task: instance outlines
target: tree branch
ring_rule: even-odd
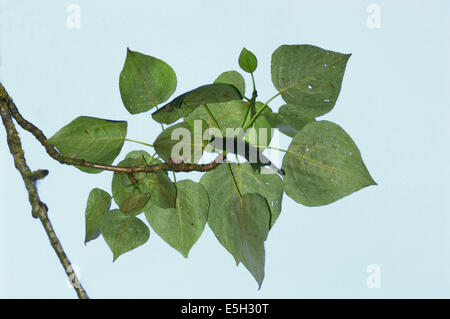
[[[123,173],[133,173],[144,172],[148,173],[160,170],[179,172],[189,172],[194,171],[203,172],[208,171],[213,169],[223,162],[223,158],[220,154],[213,162],[206,164],[195,164],[181,163],[177,164],[171,161],[167,163],[130,167],[121,167],[89,162],[82,159],[76,159],[63,156],[56,150],[54,146],[47,142],[47,139],[43,132],[33,124],[28,121],[21,115],[13,101],[0,82],[0,90],[1,98],[7,103],[10,114],[22,128],[34,135],[35,137],[44,147],[49,156],[62,164],[74,166],[81,166],[116,172]]]
[[[59,259],[80,300],[89,298],[87,294],[73,270],[72,266],[58,239],[47,214],[48,210],[47,206],[40,200],[36,185],[36,181],[43,178],[48,174],[48,170],[43,170],[31,171],[26,162],[24,153],[18,133],[12,118],[25,130],[29,132],[42,144],[49,156],[62,164],[74,166],[81,166],[122,173],[154,172],[160,170],[178,172],[189,172],[194,171],[203,172],[212,170],[224,161],[224,155],[219,155],[212,163],[204,164],[174,163],[171,159],[166,163],[132,167],[122,167],[89,162],[82,159],[69,158],[60,154],[53,145],[47,142],[47,138],[41,130],[23,117],[2,84],[0,82],[0,109],[1,117],[7,133],[7,140],[10,151],[14,159],[15,166],[20,173],[24,182],[29,195],[29,199],[32,209],[32,217],[39,218],[47,234],[51,244]]]
[[[48,170],[43,170],[31,171],[26,162],[24,153],[18,133],[12,120],[8,106],[10,100],[1,84],[0,85],[0,113],[7,135],[7,142],[11,153],[14,159],[15,166],[20,173],[25,184],[26,189],[29,195],[29,199],[32,209],[32,215],[40,220],[46,232],[51,244],[61,263],[79,298],[84,299],[88,298],[87,294],[73,270],[70,261],[65,253],[59,240],[47,215],[48,209],[46,205],[40,200],[36,185],[36,181],[43,178],[48,174]]]

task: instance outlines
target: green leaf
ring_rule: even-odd
[[[207,142],[203,140],[203,134],[208,127],[205,121],[201,120],[186,120],[186,121],[167,128],[158,136],[153,144],[156,151],[159,156],[166,161],[168,161],[170,157],[175,163],[185,162],[183,163],[197,163],[201,158]]]
[[[288,103],[293,105],[298,113],[307,117],[315,117],[323,115],[331,111],[335,104],[339,94],[344,73],[350,54],[343,54],[322,49],[318,47],[309,45],[282,45],[272,54],[272,81],[284,100]]]
[[[172,182],[165,171],[157,171],[157,172],[147,173],[141,172],[132,174],[120,173],[115,172],[112,181],[112,189],[113,197],[118,206],[122,208],[127,201],[138,194],[143,194],[143,196],[137,203],[145,201],[146,194],[150,194],[150,199],[145,207],[140,208],[141,205],[136,205],[132,211],[134,216],[147,209],[150,204],[153,204],[163,208],[173,207],[175,202],[176,190]],[[151,164],[156,164],[155,160],[152,160],[149,154],[143,151],[135,151],[128,154],[123,161],[121,161],[117,166],[126,167],[141,166]]]
[[[243,194],[242,197],[234,198],[233,200],[225,202],[223,207],[227,212],[211,210],[208,217],[208,223],[221,244],[234,255],[236,259],[240,260],[250,272],[258,283],[260,288],[264,277],[264,269],[265,259],[264,242],[267,237],[269,229],[268,226],[270,215],[267,203],[263,197],[257,194]]]
[[[189,180],[183,180],[176,183],[177,194],[176,207],[163,209],[164,208],[153,207],[145,213],[147,220],[155,232],[171,246],[181,253],[185,257],[187,258],[190,250],[203,232],[207,218],[209,204],[208,195],[202,185]]]
[[[243,48],[240,54],[239,59],[239,64],[242,70],[246,71],[244,72],[252,73],[256,70],[257,66],[257,60],[256,56],[245,48]]]
[[[239,101],[229,101],[231,102],[208,104],[208,107],[214,117],[217,121],[219,125],[222,136],[228,136],[226,128],[241,128],[244,121],[246,117],[249,106],[249,102]],[[216,124],[209,114],[204,106],[198,108],[186,117],[185,119],[188,120],[200,119],[205,121],[209,128],[215,128]]]
[[[213,170],[208,172],[202,176],[200,183],[204,186],[208,193],[210,204],[208,223],[211,228],[215,233],[219,241],[233,256],[237,264],[241,261],[241,257],[239,253],[233,245],[229,244],[229,239],[219,231],[215,232],[216,226],[214,216],[226,216],[230,214],[234,214],[233,208],[234,202],[240,198],[239,194],[257,193],[264,197],[266,204],[269,208],[269,213],[266,226],[268,230],[275,222],[281,211],[281,205],[283,193],[283,184],[281,178],[276,174],[261,174],[251,168],[250,164],[244,163],[242,164],[223,164]],[[218,187],[218,181],[220,181],[220,187]]]
[[[239,190],[242,194],[249,193],[258,193],[266,199],[270,209],[271,221],[268,227],[271,228],[281,213],[281,209],[283,193],[283,180],[276,174],[262,174],[252,168],[249,163],[243,163],[241,164],[231,164],[221,165],[215,169],[204,174],[201,179],[200,182],[208,192],[210,201],[210,211],[222,210],[224,214],[223,207],[224,203],[238,197],[238,193],[232,177],[230,173],[230,167],[233,173],[234,179]],[[217,181],[220,181],[220,187],[217,187]]]
[[[85,219],[86,229],[85,240],[85,244],[90,241],[96,239],[100,234],[100,224],[103,216],[109,209],[111,205],[111,196],[106,192],[100,189],[96,188],[90,191],[90,193],[88,198],[87,205],[85,212]]]
[[[122,100],[125,107],[131,114],[135,114],[145,112],[165,101],[174,93],[177,83],[176,75],[172,68],[162,60],[127,49],[127,55],[124,66],[121,72],[119,84]]]
[[[268,146],[272,138],[273,132],[273,128],[271,123],[265,118],[265,114],[271,113],[271,110],[269,106],[265,106],[264,110],[260,114],[256,119],[253,124],[248,133],[244,139],[247,142],[252,145],[259,146]],[[260,102],[255,102],[255,111],[257,112],[265,105]],[[247,117],[245,121],[244,126],[252,119],[251,112],[248,112]]]
[[[136,193],[124,201],[120,207],[120,211],[130,215],[137,214],[143,211],[149,201],[150,197],[150,193]]]
[[[61,129],[47,141],[56,147],[60,153],[66,157],[81,159],[91,162],[107,165],[111,165],[120,152],[122,148],[127,131],[127,122],[123,121],[113,121],[90,117],[82,116],[77,118]],[[87,173],[98,173],[103,170],[84,167],[76,167]]]
[[[232,85],[228,84],[219,83],[215,84],[211,84],[202,86],[179,96],[152,114],[154,120],[161,123],[170,124],[174,122],[182,117],[186,116],[199,106],[203,104],[225,102],[235,100],[242,100],[242,96],[238,89]]]
[[[351,138],[342,128],[335,124],[327,121],[320,121],[307,124],[293,139],[283,160],[283,168],[285,172],[284,182],[286,194],[299,203],[309,206],[317,206],[326,205],[370,185],[376,185],[363,162],[359,150]]]
[[[242,96],[245,96],[245,81],[243,77],[239,72],[233,70],[231,71],[223,72],[223,73],[219,75],[219,77],[215,80],[214,84],[221,83],[228,84],[232,85],[238,89]]]
[[[113,261],[115,261],[119,256],[144,244],[149,239],[150,233],[149,228],[141,220],[136,217],[127,215],[117,209],[104,214],[100,227],[101,233],[113,253]]]
[[[292,138],[307,124],[311,122],[315,121],[315,119],[306,117],[293,110],[294,107],[288,104],[281,106],[278,113],[270,113],[264,114],[264,118],[274,127],[278,128],[281,132]]]

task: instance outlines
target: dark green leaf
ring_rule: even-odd
[[[326,205],[365,187],[376,184],[370,175],[362,160],[360,152],[351,138],[342,128],[335,124],[327,121],[308,123],[293,139],[283,160],[283,168],[285,172],[284,184],[287,195],[299,203],[309,206],[317,206]]]
[[[257,60],[256,56],[245,48],[243,48],[240,54],[239,59],[239,64],[240,66],[245,72],[252,73],[256,70],[257,66]]]
[[[127,49],[127,55],[124,66],[120,75],[119,87],[123,103],[127,110],[132,114],[142,113],[147,111],[161,103],[165,102],[175,91],[177,83],[176,75],[172,68],[165,62],[151,56],[146,55]]]
[[[241,100],[242,96],[238,89],[232,85],[228,84],[219,83],[215,84],[210,84],[199,87],[180,96],[179,96],[152,114],[154,120],[161,123],[170,124],[183,117],[186,116],[199,106],[203,104],[225,102],[235,100]]]
[[[307,45],[282,45],[272,54],[272,80],[276,88],[280,91],[281,95],[286,102],[293,105],[298,113],[306,117],[315,117],[323,115],[329,112],[334,106],[339,94],[344,73],[350,54],[343,54],[325,50],[315,46]]]
[[[122,149],[127,130],[127,122],[123,121],[113,121],[83,116],[77,118],[57,132],[57,133],[47,141],[55,146],[61,154],[67,157],[79,159],[83,159],[90,162],[107,165],[111,165]],[[81,170],[88,173],[98,173],[103,170],[83,167],[77,167]]]
[[[203,140],[203,134],[208,127],[205,121],[201,120],[186,120],[186,121],[167,128],[159,135],[153,144],[156,151],[160,157],[166,161],[170,158],[176,163],[184,162],[185,163],[197,163],[201,158],[207,142]]]
[[[100,234],[100,225],[103,215],[109,210],[111,203],[111,196],[106,192],[100,189],[96,188],[90,191],[90,193],[88,198],[87,205],[85,212],[85,219],[86,229],[85,240],[85,244],[90,241],[96,239]]]
[[[187,258],[190,250],[203,232],[207,217],[209,204],[208,195],[204,189],[203,186],[190,180],[183,180],[176,183],[177,192],[176,207],[163,209],[155,206],[148,210],[145,214],[147,219],[153,230],[171,246],[181,253],[185,257]]]
[[[245,81],[242,75],[238,72],[233,70],[234,71],[229,71],[221,73],[219,76],[215,81],[215,84],[219,83],[223,83],[232,85],[238,89],[242,96],[245,96]]]
[[[274,127],[278,128],[281,132],[293,138],[305,125],[316,120],[313,118],[309,118],[299,114],[299,113],[291,109],[296,108],[288,104],[281,106],[278,113],[270,113],[264,114],[264,118]]]
[[[113,253],[113,262],[121,255],[140,246],[146,242],[150,235],[149,228],[141,220],[136,217],[127,215],[117,209],[104,214],[100,227],[101,233]]]

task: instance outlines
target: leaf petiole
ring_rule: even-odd
[[[139,141],[126,138],[124,138],[124,141],[132,142],[135,143],[151,147],[153,148],[154,146],[151,144]]]
[[[256,113],[250,120],[247,125],[246,125],[243,127],[244,131],[253,125],[253,124],[256,119],[270,102],[276,98],[282,93],[280,92],[270,98]]]

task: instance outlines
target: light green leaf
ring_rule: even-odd
[[[164,209],[155,206],[146,211],[145,215],[149,223],[155,232],[171,246],[181,253],[185,257],[187,258],[190,250],[203,232],[207,217],[209,204],[208,195],[202,185],[189,180],[183,180],[176,183],[177,192],[176,207]]]
[[[323,115],[329,112],[334,106],[339,94],[344,73],[350,54],[343,54],[322,49],[318,47],[309,45],[282,45],[272,54],[272,80],[276,88],[280,91],[281,95],[286,102],[295,106],[297,113],[307,117],[315,117]]]
[[[87,205],[85,212],[85,226],[86,224],[85,244],[90,241],[96,239],[100,234],[100,225],[103,215],[109,210],[111,203],[111,196],[106,192],[100,189],[96,188],[90,191],[90,193],[88,198]]]
[[[245,81],[243,77],[239,72],[233,70],[231,71],[223,72],[223,73],[219,75],[219,77],[215,80],[215,84],[219,83],[223,83],[232,85],[238,89],[242,96],[245,96]]]
[[[252,73],[256,70],[257,66],[257,60],[256,56],[245,48],[243,48],[240,54],[239,59],[239,64],[240,66],[245,72]]]
[[[90,117],[82,116],[77,118],[61,129],[47,141],[56,147],[60,153],[66,157],[81,159],[91,162],[107,165],[111,165],[120,152],[122,148],[127,131],[127,122],[123,121],[113,121]],[[87,173],[98,173],[103,170],[84,167],[76,167]]]
[[[123,103],[127,110],[132,114],[142,113],[147,111],[161,103],[165,102],[175,91],[177,83],[176,75],[172,68],[162,60],[127,49],[127,55],[124,66],[120,75],[119,87]]]
[[[227,135],[227,128],[235,129],[236,128],[241,128],[247,114],[249,106],[249,102],[239,101],[231,101],[229,102],[208,104],[209,109],[219,125],[221,132],[222,136],[229,136],[230,134]],[[199,119],[204,120],[207,124],[209,128],[213,128],[217,127],[215,122],[206,110],[205,106],[201,106],[194,111],[184,119],[189,120]]]
[[[360,152],[351,138],[342,128],[335,124],[327,121],[320,121],[307,124],[293,139],[283,160],[283,168],[285,172],[284,182],[286,194],[299,203],[309,206],[319,206],[329,204],[367,186],[376,184],[370,175],[362,160]]]
[[[149,228],[141,220],[136,217],[127,215],[117,209],[104,214],[100,227],[101,233],[113,253],[113,261],[115,261],[119,256],[144,244],[149,239],[150,233]]]
[[[133,215],[137,215],[143,211],[151,204],[164,208],[174,207],[176,191],[172,182],[165,171],[157,171],[157,172],[147,173],[141,172],[132,174],[120,173],[115,172],[112,181],[112,188],[113,198],[119,207],[123,207],[127,200],[138,194],[144,194],[143,199],[145,199],[146,194],[150,194],[150,199],[145,207],[137,210],[133,210]],[[143,151],[135,151],[128,154],[125,159],[118,164],[118,166],[127,167],[140,166],[150,164],[157,164],[151,158],[149,154]],[[141,199],[138,203],[144,201]],[[138,204],[135,208],[140,207]]]
[[[199,106],[203,104],[213,103],[217,103],[235,100],[242,100],[242,96],[238,89],[232,85],[220,83],[215,84],[210,84],[199,87],[180,96],[179,96],[152,114],[154,120],[161,123],[170,124],[183,117],[188,115]]]
[[[208,127],[205,121],[201,120],[187,120],[184,122],[176,124],[167,128],[158,136],[153,144],[156,151],[160,157],[166,161],[170,158],[176,163],[184,162],[185,163],[197,163],[201,158],[207,142],[203,140],[203,134]]]
[[[281,106],[278,113],[270,113],[264,114],[264,118],[274,127],[278,128],[281,132],[292,138],[307,124],[311,122],[315,121],[315,119],[306,117],[302,115],[295,111],[295,106],[293,107],[288,104]]]

